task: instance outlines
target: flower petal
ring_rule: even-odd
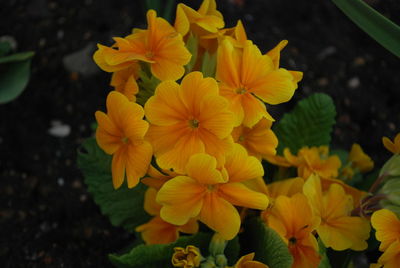
[[[227,183],[221,185],[218,187],[219,195],[226,200],[232,204],[238,206],[262,210],[267,209],[269,201],[267,196],[265,194],[257,192],[251,190],[241,183]]]

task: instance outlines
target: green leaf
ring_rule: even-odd
[[[142,184],[130,189],[124,184],[117,190],[113,189],[111,171],[111,156],[104,153],[98,146],[95,138],[89,138],[83,143],[83,147],[88,153],[78,153],[78,165],[84,175],[84,181],[88,186],[88,190],[92,195],[96,204],[100,207],[102,213],[108,216],[112,224],[116,226],[121,226],[132,233],[135,227],[148,221],[151,217],[143,210],[144,200],[144,193],[147,187]]]
[[[205,52],[203,56],[203,59],[201,68],[201,72],[202,72],[204,77],[215,77],[216,67],[216,53],[212,54],[210,54],[207,52]]]
[[[318,268],[331,268],[331,267],[327,254],[327,250],[325,246],[320,238],[318,238],[318,241],[319,253],[321,256],[321,260],[319,265]]]
[[[211,239],[212,233],[198,233],[191,236],[185,236],[181,237],[175,242],[169,244],[163,245],[140,245],[134,248],[129,252],[123,255],[119,256],[114,254],[110,254],[109,257],[110,261],[117,267],[124,267],[139,268],[143,267],[150,268],[168,267],[172,267],[171,263],[171,259],[174,252],[174,247],[185,247],[189,245],[193,245],[199,248],[202,256],[208,256],[208,246]]]
[[[15,62],[9,63],[1,66],[4,71],[0,72],[0,104],[6,103],[11,101],[18,97],[23,91],[27,85],[29,80],[30,74],[30,60],[24,60],[26,61]]]
[[[224,255],[225,255],[228,261],[228,265],[234,265],[238,259],[239,257],[240,246],[238,236],[235,237],[235,238],[229,241],[228,242],[226,247],[224,251]]]
[[[5,55],[9,53],[11,50],[11,46],[9,42],[7,41],[2,41],[4,42],[0,42],[0,57]]]
[[[400,27],[379,13],[369,6],[362,0],[332,0],[350,19],[364,31],[373,38],[384,47],[391,52],[400,58]]]
[[[175,0],[167,0],[163,9],[163,13],[162,14],[163,18],[172,23],[172,16],[174,9],[175,4]]]
[[[185,66],[186,70],[186,74],[187,73],[191,72],[196,62],[198,54],[198,40],[191,32],[186,43],[186,47],[187,47],[192,56],[189,63]]]
[[[244,226],[245,230],[243,236],[245,237],[241,241],[245,240],[251,244],[247,250],[248,253],[253,252],[255,253],[255,259],[267,265],[272,268],[290,268],[293,262],[293,259],[291,255],[287,246],[281,238],[278,233],[273,230],[265,225],[260,218],[256,217],[247,221]]]
[[[279,141],[278,152],[281,153],[284,148],[288,147],[292,153],[296,153],[302,146],[313,146],[330,145],[332,128],[335,121],[336,112],[334,104],[332,100],[328,95],[321,93],[316,93],[298,102],[293,111],[286,113],[280,121],[275,125],[274,129]]]
[[[24,52],[12,54],[7,56],[0,57],[0,64],[12,62],[16,62],[25,61],[32,58],[34,56],[34,52],[30,51],[26,52]]]

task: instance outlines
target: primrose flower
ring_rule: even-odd
[[[136,97],[135,95],[139,92],[139,88],[137,83],[136,81],[138,78],[139,64],[135,64],[131,66],[131,67],[120,70],[113,73],[110,85],[114,87],[115,90],[125,95],[129,100],[134,102],[136,101]]]
[[[388,138],[387,137],[383,137],[382,140],[384,147],[388,150],[394,154],[400,154],[400,133],[398,133],[395,137],[393,141],[393,142]]]
[[[316,239],[312,233],[314,230],[320,223],[320,219],[314,215],[306,197],[303,194],[299,193],[291,197],[283,196],[279,196],[277,197],[273,206],[268,214],[264,219],[269,227],[273,228],[283,239],[288,245],[289,250],[294,259],[293,268],[305,268],[318,267],[320,261],[320,257],[318,253],[318,244]]]
[[[370,230],[370,226],[368,221],[360,217],[350,216],[353,209],[353,204],[352,197],[346,194],[343,188],[337,184],[331,184],[327,192],[323,194],[320,178],[315,175],[311,175],[306,181],[303,187],[304,194],[306,195],[316,215],[321,218],[321,224],[316,227],[317,232],[325,246],[333,248],[335,250],[346,250],[344,249],[362,250],[366,249],[368,245],[366,241],[369,237]]]
[[[351,150],[349,154],[348,160],[352,163],[352,167],[357,169],[361,172],[367,172],[373,169],[374,165],[374,164],[371,158],[364,152],[359,144],[353,144]]]
[[[141,232],[142,239],[148,244],[167,244],[176,241],[179,236],[179,232],[191,234],[197,233],[198,229],[198,225],[197,220],[193,219],[189,220],[185,225],[179,226],[174,225],[169,223],[162,220],[159,214],[161,207],[156,201],[157,190],[153,188],[148,188],[145,194],[145,198],[144,207],[145,211],[150,215],[154,216],[150,221],[140,226],[136,227],[135,232]]]
[[[200,250],[196,247],[192,245],[190,245],[185,248],[179,247],[175,247],[174,249],[174,253],[172,257],[172,265],[175,267],[191,268],[200,266],[201,257]]]
[[[182,3],[178,4],[176,12],[176,17],[174,27],[182,36],[186,36],[189,32],[191,30],[195,35],[200,36],[209,33],[216,33],[220,29],[224,27],[224,22],[222,14],[216,9],[216,0],[204,0],[201,5],[199,9],[196,11]]]
[[[96,132],[96,139],[99,146],[108,154],[113,155],[112,162],[112,176],[114,188],[119,188],[122,184],[126,175],[129,189],[136,186],[140,178],[145,175],[152,157],[152,148],[149,142],[144,140],[144,136],[148,129],[148,123],[143,120],[144,112],[141,106],[128,100],[124,95],[116,91],[111,91],[108,96],[106,102],[107,110],[106,114],[98,110],[95,115],[98,125]]]
[[[235,142],[240,144],[245,147],[249,154],[256,157],[261,160],[261,158],[271,155],[276,155],[276,148],[278,145],[278,140],[275,134],[271,129],[272,121],[263,118],[251,128],[246,127],[242,125],[235,128],[232,133],[232,136]]]
[[[233,127],[233,115],[228,109],[228,102],[218,94],[218,86],[216,82],[213,78],[204,78],[200,72],[192,72],[185,76],[180,85],[172,81],[165,81],[159,84],[155,91],[155,94],[149,99],[145,105],[146,116],[151,125],[147,136],[153,145],[157,163],[162,169],[168,169],[172,168],[179,173],[183,173],[187,162],[191,155],[198,153],[207,153],[217,158],[219,165],[223,164],[226,154],[231,150],[233,143],[231,134]]]
[[[257,261],[253,260],[255,255],[255,253],[249,253],[249,254],[242,256],[236,263],[233,267],[234,268],[268,268],[268,266],[267,265]]]
[[[341,162],[338,156],[334,155],[332,156],[328,156],[329,150],[327,146],[313,147],[310,148],[306,146],[302,148],[298,151],[297,156],[292,155],[288,147],[284,149],[284,155],[287,161],[292,165],[297,167],[298,176],[302,177],[306,179],[312,174],[314,173],[318,175],[322,178],[336,178],[338,175],[338,170],[341,166]]]
[[[217,162],[215,158],[209,155],[202,153],[191,156],[186,166],[186,176],[178,176],[169,180],[162,186],[157,195],[157,202],[162,205],[160,216],[166,221],[176,225],[182,225],[188,222],[190,218],[198,217],[201,221],[217,232],[226,240],[230,240],[234,238],[239,231],[241,221],[238,211],[234,206],[240,206],[258,209],[265,209],[268,205],[268,199],[266,195],[251,190],[244,186],[241,182],[256,177],[262,176],[263,170],[261,163],[256,159],[248,156],[243,159],[243,155],[244,148],[238,149],[227,160],[227,171],[217,169]],[[230,176],[228,180],[227,172]],[[235,165],[241,163],[238,167]]]
[[[134,33],[124,38],[113,38],[116,42],[112,49],[99,45],[99,50],[95,53],[94,58],[95,62],[105,71],[114,69],[114,71],[128,67],[137,61],[141,61],[149,63],[153,75],[162,81],[167,80],[176,80],[182,77],[184,73],[184,67],[190,60],[191,56],[184,43],[180,34],[176,32],[174,28],[165,20],[157,16],[155,10],[148,10],[147,15],[148,29],[144,30],[134,30]]]
[[[377,240],[381,242],[379,250],[384,252],[378,260],[378,264],[383,265],[386,267],[398,267],[400,260],[400,221],[396,215],[391,211],[387,209],[382,209],[373,213],[371,219],[371,223],[373,227],[376,231],[375,235]]]
[[[264,102],[271,104],[277,104],[289,101],[298,85],[293,80],[292,75],[285,69],[276,69],[272,60],[269,56],[261,54],[260,50],[249,40],[245,42],[243,49],[234,48],[233,44],[227,40],[224,40],[218,49],[216,77],[220,82],[220,94],[229,100],[231,109],[235,115],[235,126],[242,124],[247,127],[252,127],[263,117],[272,121],[274,120],[267,112]]]

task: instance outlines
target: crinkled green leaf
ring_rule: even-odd
[[[25,61],[30,59],[34,56],[34,52],[30,51],[26,52],[22,52],[0,57],[0,64],[12,62],[16,62]]]
[[[30,74],[30,60],[24,60],[26,61],[12,62],[0,66],[1,70],[0,71],[0,104],[9,102],[13,100],[19,96],[23,91],[27,85],[29,80]]]
[[[321,93],[316,93],[298,102],[293,111],[286,113],[280,121],[275,125],[274,130],[279,140],[278,152],[281,153],[284,148],[288,147],[292,153],[296,153],[302,146],[313,146],[330,145],[332,128],[335,122],[335,118],[336,112],[334,104],[332,100],[328,95]]]
[[[331,266],[329,260],[327,256],[326,250],[327,250],[325,246],[320,238],[318,238],[318,241],[319,253],[321,256],[321,260],[319,265],[318,268],[331,268]]]
[[[203,59],[201,68],[201,72],[202,72],[204,77],[215,77],[216,67],[216,61],[217,61],[216,57],[216,53],[212,54],[210,54],[207,52],[205,52],[203,56]]]
[[[185,236],[181,237],[175,242],[169,244],[161,245],[140,245],[134,248],[129,252],[123,255],[119,256],[114,254],[110,254],[109,257],[110,261],[117,267],[123,267],[140,268],[145,267],[147,268],[172,267],[171,263],[171,259],[174,252],[174,247],[185,247],[189,245],[193,245],[199,248],[202,255],[207,257],[208,253],[208,246],[211,239],[212,235],[211,233],[198,233],[191,236]]]
[[[255,259],[267,265],[271,268],[290,268],[293,262],[293,258],[290,253],[288,248],[277,232],[270,228],[265,225],[259,217],[253,218],[247,221],[244,226],[245,230],[243,236],[245,238],[240,241],[246,240],[247,244],[249,244],[246,249],[247,253],[254,252],[255,254]]]
[[[400,58],[400,27],[394,23],[372,8],[362,0],[332,0],[350,19],[364,31],[373,38],[384,47]]]
[[[197,60],[198,52],[198,40],[191,32],[186,42],[186,46],[191,54],[192,55],[189,63],[185,66],[186,70],[186,74],[187,73],[191,72]]]
[[[121,226],[132,233],[135,227],[148,221],[150,217],[144,210],[144,193],[147,187],[142,184],[138,184],[135,188],[130,189],[124,184],[117,190],[113,189],[111,171],[111,156],[104,153],[98,146],[95,138],[89,138],[83,143],[83,147],[88,153],[78,153],[78,165],[84,175],[84,180],[88,187],[88,190],[92,195],[96,204],[100,207],[102,213],[108,216],[112,224],[116,226]]]

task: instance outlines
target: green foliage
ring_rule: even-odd
[[[228,265],[234,265],[238,259],[239,257],[240,245],[238,237],[236,236],[235,238],[229,241],[228,242],[224,252],[224,254],[226,257],[228,261]]]
[[[10,52],[11,48],[8,42],[1,42],[0,45],[0,104],[6,103],[11,101],[18,97],[23,91],[27,85],[29,80],[30,74],[30,65],[34,52],[25,52],[8,55],[5,55]]]
[[[252,218],[246,223],[245,228],[244,236],[246,240],[250,241],[251,245],[247,252],[255,252],[255,259],[267,265],[271,268],[290,268],[293,262],[293,259],[289,251],[287,246],[278,234],[272,229],[268,227],[262,222],[260,218]]]
[[[119,256],[114,254],[110,254],[109,258],[112,263],[118,267],[123,267],[140,268],[145,267],[149,268],[168,267],[172,267],[171,263],[171,259],[174,252],[173,247],[185,247],[189,245],[193,245],[199,248],[202,255],[207,257],[208,253],[208,245],[211,239],[212,233],[198,233],[191,236],[185,236],[181,237],[175,242],[169,244],[163,245],[140,245],[134,248],[129,252],[123,255]]]
[[[364,31],[373,38],[379,43],[394,54],[400,57],[400,27],[376,11],[363,1],[361,0],[332,0],[350,19]]]
[[[173,9],[175,5],[175,0],[144,0],[145,4],[145,8],[148,10],[153,9],[157,12],[158,16],[160,16],[167,20],[167,21],[172,22],[172,17]]]
[[[152,75],[150,70],[148,64],[143,64],[142,66],[144,70],[141,70],[139,73],[140,80],[138,81],[138,85],[140,89],[136,97],[137,98],[136,102],[141,105],[144,106],[144,105],[151,96],[153,96],[156,88],[160,82],[156,77]]]
[[[210,54],[207,52],[205,52],[203,56],[203,59],[201,68],[201,72],[202,72],[204,77],[215,77],[216,67],[217,58],[216,57],[216,53],[212,54]]]
[[[292,153],[296,153],[302,146],[313,146],[330,145],[332,128],[335,121],[336,112],[334,104],[332,100],[328,95],[321,93],[316,93],[298,102],[293,111],[286,113],[283,117],[275,126],[274,130],[279,140],[278,152],[282,153],[283,149],[287,147],[291,150]]]
[[[318,267],[319,268],[331,268],[331,266],[326,252],[327,250],[325,246],[320,238],[318,238],[318,241],[319,253],[321,256],[321,261]]]
[[[124,184],[117,190],[113,189],[111,171],[111,156],[104,153],[98,146],[94,138],[89,138],[83,143],[83,147],[88,153],[78,153],[78,165],[84,175],[84,180],[88,187],[88,190],[92,195],[96,203],[100,208],[103,214],[107,215],[110,219],[111,223],[116,226],[121,226],[132,233],[135,227],[146,222],[150,219],[149,215],[143,210],[144,198],[144,194],[146,186],[140,184],[134,188],[130,189]]]
[[[189,63],[185,66],[186,70],[186,74],[187,73],[191,72],[197,60],[198,52],[198,38],[191,33],[190,34],[186,43],[186,46],[191,54],[192,55]]]

